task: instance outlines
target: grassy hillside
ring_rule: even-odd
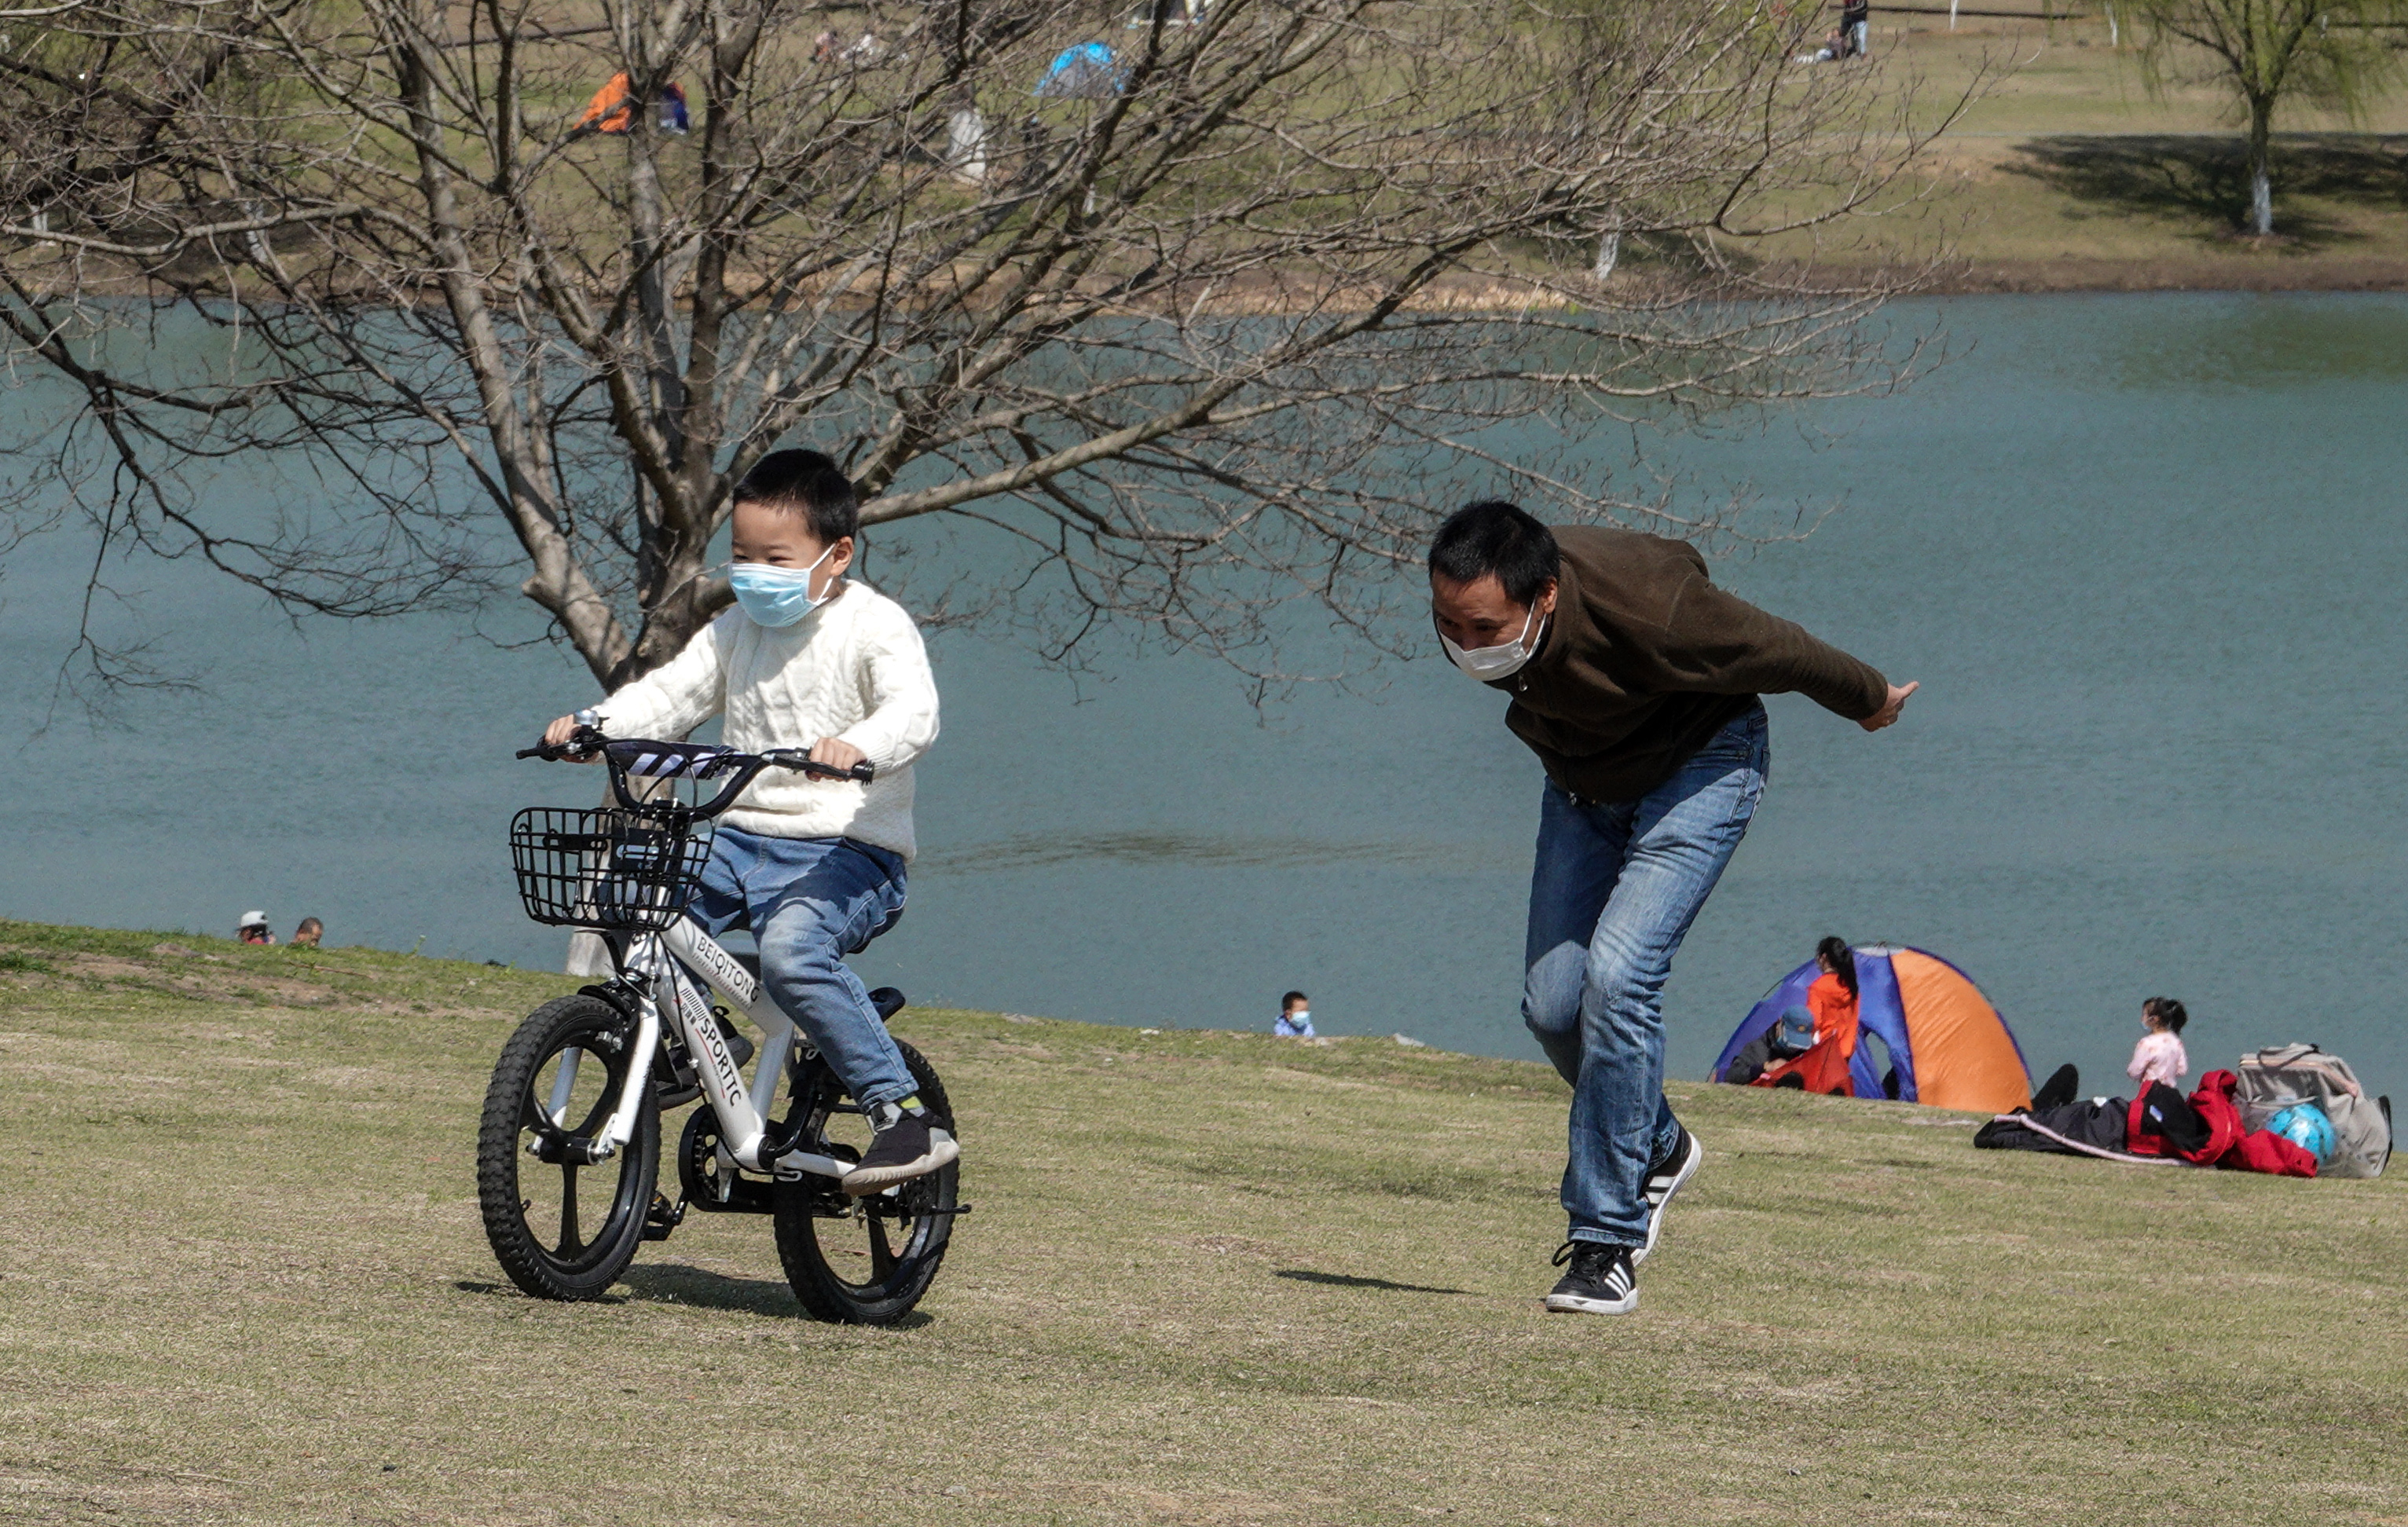
[[[2183,83],[2158,96],[2144,90],[2132,49],[2112,49],[2102,18],[2056,25],[1969,19],[1953,34],[1942,17],[1885,12],[1876,4],[1873,52],[1888,84],[1935,109],[1982,80],[1979,100],[1942,142],[1914,190],[1929,199],[1900,221],[1921,232],[1899,236],[1911,248],[1946,232],[1965,265],[1946,284],[1971,290],[2201,288],[2408,288],[2408,88],[2392,92],[2358,122],[2304,106],[2285,108],[2276,119],[2277,237],[2264,242],[2238,236],[2248,201],[2242,146],[2223,91],[2207,83]]]
[[[1304,1046],[1243,1035],[1140,1032],[990,1014],[907,1012],[897,1024],[943,1068],[963,1115],[969,1217],[919,1320],[886,1331],[833,1329],[798,1319],[761,1219],[699,1217],[643,1256],[607,1304],[539,1305],[504,1286],[480,1238],[472,1195],[472,1134],[486,1069],[509,1025],[561,978],[359,950],[251,949],[209,939],[0,924],[0,1140],[15,1171],[0,1259],[0,1342],[6,1342],[0,1520],[51,1522],[1073,1523],[2396,1521],[2408,1518],[2405,1183],[2290,1181],[1971,1151],[1964,1115],[1681,1083],[1675,1097],[1710,1152],[1627,1320],[1545,1316],[1564,1092],[1541,1068],[1355,1040]]]

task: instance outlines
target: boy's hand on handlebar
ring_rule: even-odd
[[[548,726],[543,735],[544,745],[558,749],[573,741],[580,724],[577,716],[573,714],[558,718]],[[590,764],[600,762],[600,754],[596,752],[579,756],[572,756],[570,761]]]
[[[840,771],[850,771],[867,761],[866,754],[855,746],[834,737],[824,737],[810,747],[808,755],[811,763]]]

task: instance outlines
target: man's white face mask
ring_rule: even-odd
[[[1522,632],[1512,640],[1502,645],[1472,649],[1463,649],[1440,633],[1441,645],[1450,661],[1469,677],[1485,683],[1508,678],[1526,664],[1534,654],[1538,642],[1534,636],[1542,636],[1544,627],[1533,607],[1527,615]]]

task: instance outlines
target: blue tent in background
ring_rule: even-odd
[[[1122,93],[1125,77],[1111,49],[1102,42],[1090,42],[1065,49],[1052,63],[1031,93],[1037,96],[1062,99],[1109,99]]]

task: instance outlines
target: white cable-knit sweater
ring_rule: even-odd
[[[824,736],[858,747],[876,769],[871,783],[825,779],[774,768],[758,777],[723,820],[729,826],[777,838],[848,836],[911,858],[914,854],[912,764],[933,744],[939,730],[939,700],[924,648],[915,625],[899,605],[857,580],[848,579],[836,596],[791,627],[765,628],[734,607],[715,619],[672,661],[616,692],[599,706],[604,733],[614,738],[677,738],[724,710],[723,742],[741,751],[809,747]]]

